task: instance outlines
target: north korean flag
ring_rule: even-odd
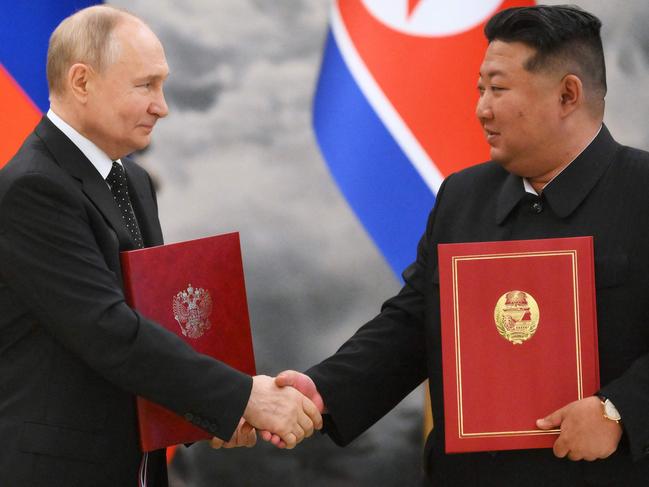
[[[397,275],[414,259],[417,241],[423,232],[427,216],[435,201],[435,195],[444,177],[464,167],[487,160],[489,151],[475,116],[476,90],[479,68],[487,44],[482,31],[487,20],[499,10],[511,7],[534,5],[532,0],[335,0],[332,5],[330,30],[326,42],[320,76],[314,100],[313,123],[319,145],[333,176],[350,204]]]

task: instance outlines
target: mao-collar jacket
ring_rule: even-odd
[[[418,384],[428,377],[435,425],[425,451],[425,466],[434,485],[482,486],[487,485],[564,486],[583,485],[646,485],[649,474],[649,301],[649,153],[616,144],[605,126],[591,144],[537,196],[525,192],[521,178],[509,173],[493,161],[478,165],[449,176],[441,187],[414,262],[403,273],[405,284],[398,295],[385,302],[379,315],[361,328],[336,354],[306,372],[313,377],[328,406],[327,431],[336,443],[347,444],[385,414]],[[537,239],[592,235],[594,243],[601,394],[611,399],[622,415],[625,432],[617,452],[604,461],[572,462],[555,458],[550,449],[450,455],[444,454],[444,421],[437,244],[442,243]],[[508,397],[485,397],[485,401],[494,401],[508,409]]]

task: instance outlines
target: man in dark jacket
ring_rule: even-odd
[[[6,440],[0,452],[0,484],[10,486],[108,487],[145,485],[158,487],[167,485],[164,450],[143,456],[138,447],[135,395],[143,396],[179,414],[211,434],[234,445],[251,445],[256,438],[253,426],[275,431],[292,447],[319,427],[322,419],[315,406],[296,390],[278,388],[269,376],[250,377],[193,350],[178,337],[129,308],[124,300],[119,252],[163,243],[154,191],[148,173],[124,157],[148,145],[155,122],[168,114],[162,88],[169,71],[163,49],[153,32],[138,18],[106,5],[87,8],[64,20],[51,36],[47,66],[51,108],[15,156],[0,173],[0,421],[0,436]]]
[[[279,376],[276,383],[298,387],[326,411],[325,430],[337,444],[346,445],[384,415],[424,379],[429,379],[435,425],[425,448],[426,471],[433,486],[569,486],[594,485],[645,486],[649,477],[649,326],[645,303],[649,302],[649,153],[617,144],[603,124],[606,78],[599,19],[581,9],[562,5],[508,9],[495,15],[484,28],[489,43],[479,72],[477,114],[490,148],[492,160],[449,176],[440,188],[414,263],[402,273],[405,283],[398,295],[385,302],[379,315],[357,331],[334,355],[302,374],[289,370]],[[535,239],[593,235],[594,243],[601,388],[596,395],[570,403],[536,422],[539,429],[561,428],[553,449],[473,453],[446,455],[444,422],[437,243]],[[508,408],[507,397],[485,397],[486,401]],[[280,439],[264,432],[264,438],[281,445]]]

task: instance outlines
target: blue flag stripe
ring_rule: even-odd
[[[397,276],[416,256],[416,243],[424,230],[427,216],[434,204],[435,197],[369,104],[352,76],[330,31],[327,37],[320,76],[314,101],[313,122],[318,143],[333,176],[347,200],[386,259]]]
[[[49,37],[57,25],[66,17],[78,10],[101,2],[86,0],[0,0],[0,62],[35,103],[41,111],[45,112],[49,106],[46,76],[46,59]]]

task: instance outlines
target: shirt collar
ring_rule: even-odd
[[[522,178],[523,184],[524,189],[526,193],[529,193],[538,196],[538,193],[534,188],[527,178]]]
[[[555,213],[561,218],[569,216],[585,198],[601,177],[608,166],[613,161],[613,157],[619,146],[612,137],[606,126],[602,125],[599,132],[589,145],[543,189],[543,197]],[[501,224],[526,193],[526,187],[521,177],[509,173],[501,188],[496,209],[497,224]]]
[[[106,179],[112,167],[113,161],[98,147],[91,141],[82,135],[60,117],[50,108],[47,113],[47,116],[55,126],[61,130],[79,149],[91,163],[101,175],[103,179]],[[118,158],[117,162],[122,164]]]

